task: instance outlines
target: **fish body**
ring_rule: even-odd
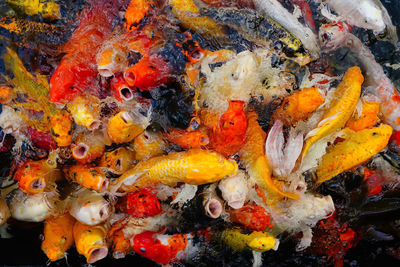
[[[252,41],[266,46],[267,48],[281,50],[287,57],[295,59],[299,57],[301,65],[307,64],[310,60],[309,57],[305,51],[301,41],[288,32],[281,26],[271,19],[258,15],[255,11],[230,8],[211,8],[203,8],[199,10],[201,14],[221,23],[232,27],[237,30]]]
[[[16,6],[22,10],[25,13],[30,16],[37,15],[39,14],[45,18],[50,20],[61,19],[60,7],[58,3],[51,1],[46,1],[46,2],[38,0],[7,0],[5,1]]]
[[[365,83],[364,86],[368,87],[369,92],[378,97],[381,103],[380,109],[383,115],[383,121],[392,126],[396,131],[400,130],[400,96],[398,92],[391,81],[386,75],[381,65],[377,63],[373,54],[357,37],[350,33],[348,29],[343,27],[343,23],[335,23],[322,26],[320,32],[320,38],[328,52],[343,47],[348,47],[354,54],[359,61],[366,75]]]
[[[279,108],[275,111],[274,116],[274,120],[281,120],[284,124],[289,125],[294,125],[297,121],[306,119],[309,115],[313,112],[323,103],[325,99],[323,95],[319,91],[315,86],[310,88],[305,88],[301,91],[297,91],[291,95],[285,98]]]
[[[78,221],[84,224],[89,225],[95,225],[104,222],[111,214],[111,207],[110,203],[106,200],[99,194],[95,192],[85,189],[83,189],[76,194],[71,197],[68,206],[70,214]]]
[[[188,151],[171,153],[170,154],[151,158],[145,161],[140,162],[133,168],[114,181],[112,187],[117,190],[122,186],[123,191],[134,191],[146,185],[157,183],[161,183],[174,186],[179,182],[184,182],[190,184],[197,185],[215,182],[223,178],[228,175],[233,175],[237,173],[238,167],[235,161],[231,160],[227,160],[221,155],[211,151],[197,149],[193,149]]]
[[[213,150],[223,155],[228,156],[232,155],[238,151],[243,144],[245,137],[247,129],[248,124],[246,115],[244,112],[244,101],[229,101],[229,107],[220,118],[217,126],[213,129],[213,133],[210,139],[210,145]]]
[[[224,34],[224,30],[212,20],[205,16],[201,16],[199,8],[196,5],[193,0],[170,0],[169,4],[172,8],[172,13],[180,20],[181,20],[184,27],[195,31],[205,35],[212,36],[220,37]]]
[[[102,224],[92,226],[83,224],[78,221],[74,224],[73,231],[73,236],[75,241],[75,245],[78,253],[84,256],[89,264],[97,261],[106,257],[108,252],[108,247],[105,239],[107,234],[106,228]]]
[[[124,71],[124,78],[129,86],[137,88],[141,91],[147,91],[153,88],[161,85],[167,82],[170,71],[170,68],[167,62],[159,55],[154,54],[148,56],[146,55],[141,58],[138,63],[130,67]]]
[[[149,187],[147,187],[138,191],[129,193],[129,194],[122,198],[118,206],[121,211],[127,213],[132,216],[138,218],[142,218],[154,216],[162,212],[161,206],[159,201],[156,196],[153,189]]]
[[[273,225],[270,221],[270,215],[263,207],[252,204],[247,204],[240,209],[232,210],[230,213],[230,220],[233,222],[239,223],[243,225],[247,228],[258,231],[263,231],[268,228],[272,228]]]
[[[64,257],[67,250],[74,244],[73,233],[73,227],[75,223],[75,219],[67,213],[62,215],[50,217],[45,221],[44,232],[44,239],[41,246],[42,250],[51,261],[55,261],[59,259]]]
[[[389,125],[381,124],[380,126],[362,130],[357,132],[354,132],[350,130],[345,134],[349,136],[344,141],[335,145],[323,156],[320,164],[317,169],[317,183],[319,184],[330,179],[335,176],[343,172],[353,168],[363,163],[382,150],[387,145],[392,134],[392,129]]]
[[[281,3],[277,0],[254,0],[254,4],[257,10],[266,17],[275,21],[281,25],[285,29],[299,39],[304,47],[310,54],[313,59],[318,58],[320,53],[320,49],[317,36],[313,33],[311,29],[307,27],[300,23],[296,17],[283,7]],[[309,62],[305,62],[306,65]]]
[[[228,176],[220,181],[218,187],[221,192],[223,198],[231,208],[235,209],[239,209],[243,206],[248,196],[248,191],[249,191],[247,179],[245,172],[243,170],[239,170],[237,174],[232,176]]]
[[[82,164],[78,164],[69,167],[69,168],[64,169],[64,173],[67,179],[77,183],[81,185],[86,188],[95,190],[100,192],[106,190],[108,186],[108,181],[101,167],[91,167],[87,165]]]
[[[355,26],[372,30],[376,33],[380,33],[384,31],[386,26],[383,18],[383,14],[381,9],[376,5],[375,1],[371,0],[327,0],[323,2],[325,3],[341,17],[348,23]]]
[[[259,125],[257,120],[258,116],[255,112],[249,112],[247,117],[248,119],[248,128],[244,146],[239,151],[240,160],[244,165],[250,177],[258,186],[264,190],[266,190],[274,196],[287,197],[294,199],[299,199],[298,195],[292,193],[282,192],[275,184],[271,176],[271,169],[268,158],[265,153],[265,148],[266,134]]]
[[[127,9],[125,13],[125,25],[124,25],[127,31],[132,31],[136,30],[140,26],[140,22],[147,16],[150,15],[151,10],[155,7],[155,3],[156,4],[154,0],[131,0]]]
[[[176,129],[171,129],[166,135],[168,141],[179,145],[183,148],[186,149],[199,148],[204,147],[209,144],[209,141],[208,132],[205,128],[202,128],[192,131]]]
[[[163,235],[158,233],[149,231],[146,231],[135,236],[132,240],[132,247],[135,252],[145,257],[154,261],[159,264],[166,264],[170,262],[175,262],[184,256],[184,253],[188,245],[188,234]]]
[[[64,111],[60,111],[62,112],[58,112],[52,116],[51,116],[49,120],[50,124],[50,131],[51,135],[58,146],[63,147],[68,146],[72,143],[73,121],[72,117],[69,112]]]
[[[62,49],[66,54],[63,58],[50,79],[50,102],[64,104],[72,100],[89,86],[90,86],[97,75],[96,60],[96,56],[100,46],[112,32],[113,21],[118,15],[119,8],[123,5],[123,0],[106,1],[102,0],[100,1],[94,1],[90,9],[81,19],[79,27],[75,30],[70,39]]]
[[[14,87],[15,94],[26,94],[28,98],[26,102],[21,103],[17,105],[22,107],[26,111],[21,113],[24,119],[28,122],[31,127],[41,131],[45,131],[49,130],[47,118],[56,113],[56,109],[55,105],[48,102],[49,92],[49,85],[45,77],[37,75],[36,77],[29,73],[15,51],[9,48],[7,48],[3,58],[6,66],[13,73],[14,77],[12,84]],[[43,118],[39,119],[30,118],[27,111],[28,109],[44,113]]]
[[[167,146],[165,141],[163,139],[162,135],[158,133],[153,133],[146,131],[135,137],[133,144],[131,142],[131,148],[133,148],[135,152],[135,160],[145,160],[155,156],[159,156],[165,153],[164,151]]]
[[[380,120],[379,117],[380,107],[380,103],[366,100],[363,99],[362,104],[362,110],[361,114],[356,113],[356,115],[354,116],[347,122],[346,127],[348,127],[354,131],[359,131],[368,128],[372,127],[377,124]]]
[[[254,231],[249,234],[242,233],[240,229],[231,229],[225,230],[222,234],[222,240],[229,245],[232,249],[240,251],[249,249],[260,252],[264,252],[272,249],[276,251],[279,245],[279,240],[275,238],[269,234],[265,232],[258,231]]]
[[[334,132],[335,130],[343,128],[352,115],[360,97],[361,91],[361,86],[364,80],[364,78],[359,67],[351,67],[346,72],[341,82],[338,86],[335,92],[335,98],[330,105],[319,123],[317,128],[308,133],[306,142],[305,143],[303,151],[303,159],[307,154],[310,148],[313,144],[322,138]]]
[[[52,182],[54,183],[57,179],[61,178],[59,171],[51,169],[47,164],[47,160],[33,161],[28,161],[16,171],[13,178],[18,181],[19,188],[24,192],[31,194],[41,193],[45,190],[46,186],[49,186]]]

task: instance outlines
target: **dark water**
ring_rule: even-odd
[[[392,212],[388,212],[387,209],[378,210],[376,216],[355,216],[346,219],[359,229],[370,227],[392,234],[394,239],[390,241],[361,240],[358,245],[348,251],[344,261],[344,266],[376,266],[385,264],[385,266],[400,266],[400,238],[400,230],[393,226],[393,221],[400,218],[400,211],[392,206]],[[10,230],[15,237],[11,239],[0,239],[0,266],[47,266],[48,260],[40,248],[43,229],[43,224],[35,224],[16,222]],[[263,257],[265,266],[328,266],[334,264],[324,256],[320,256],[305,252],[295,252],[295,244],[293,240],[284,238],[277,252],[266,252]],[[37,40],[44,42],[44,46],[66,42],[76,26],[76,15],[85,7],[85,1],[80,0],[72,1],[58,1],[62,7],[63,19],[53,23],[63,29],[61,34],[38,36],[33,35],[32,45]],[[350,177],[338,182],[334,180],[328,185],[324,185],[321,192],[332,194],[338,209],[342,209],[344,213],[355,207],[362,207],[355,196],[362,195],[359,186],[350,186],[355,178]],[[213,250],[217,254],[207,253],[197,259],[193,259],[193,266],[250,266],[252,257],[250,252],[238,254],[226,248],[216,246]],[[370,31],[356,30],[358,35],[371,49],[379,63],[383,64],[387,63],[392,64],[400,63],[400,54],[395,52],[394,46],[389,43],[377,40]],[[51,65],[56,58],[48,57],[41,51],[42,47],[27,46],[23,48],[18,48],[18,54],[29,70],[38,70],[44,74],[50,74],[52,70]],[[93,265],[95,266],[157,266],[154,263],[136,255],[129,255],[125,259],[115,260],[109,257]],[[75,247],[68,251],[67,261],[63,259],[51,264],[50,266],[82,266],[85,262],[85,258],[76,252]],[[4,50],[7,45],[15,46],[24,41],[22,37],[0,28],[0,55]],[[398,29],[400,36],[400,0],[382,0],[392,17],[392,21]],[[386,196],[376,201],[372,199],[363,204],[379,205],[378,201],[387,201],[381,203],[395,203],[400,196],[398,192],[392,192]],[[400,69],[396,70],[389,67],[385,67],[386,74],[394,81],[396,85],[400,85]],[[171,117],[176,119],[171,123],[178,127],[182,121],[188,120],[184,114],[175,114],[172,106]],[[3,174],[9,164],[7,155],[1,152],[0,161],[0,169]],[[10,14],[10,8],[4,0],[0,0],[0,17]],[[15,11],[19,17],[38,22],[44,21],[39,16],[28,17]],[[171,105],[165,98],[162,102],[158,102],[160,110]],[[5,71],[4,64],[0,57],[0,82]]]

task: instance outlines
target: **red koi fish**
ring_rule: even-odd
[[[236,152],[242,147],[246,133],[248,124],[246,115],[245,114],[243,108],[245,101],[229,101],[229,107],[225,113],[220,117],[219,121],[218,126],[214,128],[211,137],[210,143],[213,150],[226,156],[230,156]]]
[[[112,31],[113,20],[118,16],[119,9],[124,5],[125,0],[115,0],[109,1],[103,0],[101,1],[93,1],[92,5],[88,12],[82,16],[80,24],[63,48],[65,54],[50,80],[50,102],[64,104],[72,100],[89,86],[90,86],[97,75],[96,60],[96,55],[100,46],[106,39]]]
[[[189,235],[187,234],[164,235],[149,231],[146,231],[142,233],[135,236],[131,242],[133,250],[140,255],[154,261],[159,264],[166,264],[172,262],[176,262],[180,260],[180,258],[184,257],[184,252],[188,246],[188,239]]]
[[[138,88],[141,91],[147,91],[151,89],[167,82],[168,76],[170,69],[168,64],[161,55],[153,54],[148,56],[146,55],[136,64],[127,69],[124,73],[124,78],[129,86]]]
[[[267,227],[270,228],[273,226],[270,221],[270,217],[266,210],[263,207],[252,204],[248,204],[239,209],[233,210],[230,213],[230,218],[232,222],[240,223],[248,228],[258,231],[264,231]]]
[[[121,199],[117,206],[118,209],[129,214],[134,217],[139,218],[149,217],[154,216],[162,212],[160,203],[152,189],[153,188],[147,187],[137,191],[129,194]]]

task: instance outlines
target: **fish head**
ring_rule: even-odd
[[[320,27],[319,36],[320,41],[324,48],[329,51],[334,50],[338,47],[340,47],[341,44],[346,41],[346,37],[351,31],[351,27],[347,24],[343,22],[339,21],[341,22],[329,23],[331,24],[325,24]]]
[[[70,101],[81,92],[76,86],[76,80],[78,71],[77,67],[67,64],[61,64],[57,68],[53,74],[50,80],[50,96],[49,101],[53,103],[66,104],[67,101]]]
[[[371,1],[360,1],[359,9],[362,11],[363,17],[358,20],[357,26],[360,27],[370,29],[374,31],[376,33],[380,33],[384,31],[386,26],[384,22],[382,11]]]

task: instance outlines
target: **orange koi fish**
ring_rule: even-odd
[[[210,139],[211,139],[210,145],[213,150],[226,156],[230,156],[239,150],[243,145],[248,125],[247,119],[243,109],[245,102],[243,101],[229,101],[229,108],[225,112],[220,118],[219,121],[218,126],[213,129],[213,133]]]
[[[61,258],[63,258],[67,250],[73,245],[74,241],[72,232],[74,224],[76,221],[72,216],[67,213],[66,214],[58,216],[48,218],[45,223],[44,230],[44,239],[41,246],[42,250],[51,261],[55,261]]]
[[[80,25],[74,32],[70,39],[62,49],[66,54],[61,61],[50,80],[50,102],[65,104],[73,99],[88,87],[92,83],[98,72],[95,64],[97,52],[100,46],[112,31],[113,20],[118,16],[118,12],[126,0],[118,0],[108,1],[103,0],[99,1],[94,1],[90,9],[81,19]]]
[[[149,56],[145,56],[136,64],[125,70],[124,75],[125,80],[129,86],[138,88],[141,91],[147,91],[154,87],[156,87],[167,82],[169,72],[170,72],[168,63],[159,55],[154,54]]]

